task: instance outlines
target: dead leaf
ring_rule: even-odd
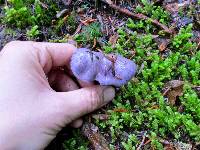
[[[85,20],[80,20],[82,24],[84,24],[86,26],[96,21],[98,19],[88,18]]]
[[[161,52],[165,50],[166,49],[168,44],[165,42],[162,43],[158,46],[160,47],[158,47]]]
[[[179,80],[172,80],[168,82],[167,82],[164,87],[164,91],[163,95],[166,95],[168,98],[168,100],[171,105],[175,105],[177,98],[177,96],[182,96],[183,94],[183,88],[184,82]]]
[[[113,44],[112,45],[112,47],[115,47],[116,44],[119,36],[118,34],[113,34],[115,35],[110,36],[109,41],[109,43]]]
[[[178,88],[184,84],[184,81],[176,80],[172,80],[168,82],[167,81],[166,86],[169,87],[174,88]]]
[[[161,38],[157,37],[158,38],[154,38],[154,39],[158,45],[158,48],[161,52],[165,50],[167,47],[170,41],[170,40],[165,38]]]
[[[97,43],[96,37],[95,39],[94,37],[93,44],[92,48],[95,48]]]
[[[128,110],[123,108],[116,108],[112,110],[115,112],[128,112]]]
[[[178,3],[170,3],[166,5],[165,8],[165,9],[171,13],[175,13],[178,12],[179,7]]]
[[[154,105],[149,108],[151,109],[158,109],[159,107],[159,105]]]
[[[102,134],[98,131],[98,127],[91,123],[84,123],[84,125],[82,127],[82,132],[85,137],[87,137],[90,142],[94,148],[96,150],[110,150],[108,142],[106,140]]]
[[[109,116],[110,115],[104,114],[93,114],[92,117],[93,118],[97,120],[108,120]]]
[[[183,0],[178,2],[176,1],[172,2],[174,3],[169,3],[164,6],[166,10],[173,14],[178,12],[179,10],[179,8],[184,8],[188,6],[188,4],[189,6],[191,2],[187,0]]]
[[[177,90],[173,90],[169,91],[167,95],[169,102],[171,105],[175,105],[176,100],[177,96],[182,96],[183,95],[182,90],[182,88],[178,88]]]
[[[139,82],[138,78],[134,77],[131,79],[131,82],[135,83],[139,83]]]
[[[173,145],[169,144],[171,145],[166,145],[164,148],[164,150],[176,150],[178,149],[173,146]]]

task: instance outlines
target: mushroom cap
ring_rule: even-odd
[[[103,53],[99,52],[90,51],[89,49],[84,48],[80,48],[76,50],[72,56],[71,61],[71,69],[76,78],[83,81],[88,82],[98,81],[101,85],[112,85],[116,87],[119,87],[125,84],[135,75],[137,68],[136,64],[132,61],[120,55],[116,55],[112,54],[112,56],[116,56],[114,60],[108,59],[109,56],[105,56]]]

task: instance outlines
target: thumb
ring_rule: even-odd
[[[109,86],[105,86],[93,85],[95,86],[88,87],[73,91],[67,92],[56,92],[55,95],[56,102],[54,102],[58,107],[59,105],[58,109],[63,113],[62,116],[66,116],[62,119],[68,120],[66,123],[68,123],[75,119],[76,119],[99,108],[111,101],[114,98],[115,94],[115,90],[113,87]],[[66,119],[68,118],[65,117],[69,117],[70,118]],[[69,121],[68,119],[71,118],[70,119]]]

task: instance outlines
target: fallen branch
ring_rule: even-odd
[[[140,144],[137,148],[136,150],[140,150],[141,148],[144,144],[146,136],[146,131],[143,136],[142,140]]]
[[[100,134],[99,130],[98,132],[98,127],[91,123],[85,122],[82,127],[82,134],[86,137],[87,137],[90,142],[92,145],[94,149],[95,150],[110,150],[108,142],[106,140],[102,134]]]
[[[145,20],[149,20],[154,24],[162,29],[167,33],[168,33],[172,34],[173,32],[174,31],[170,29],[165,25],[164,25],[157,20],[153,19],[150,18],[144,15],[145,14],[137,13],[138,14],[130,12],[128,9],[124,8],[122,8],[114,4],[109,0],[99,0],[107,4],[112,8],[122,13],[134,18],[139,19]]]
[[[81,22],[77,28],[75,32],[72,36],[73,37],[78,34],[81,30],[83,25],[82,22]]]

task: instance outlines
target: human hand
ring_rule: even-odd
[[[82,116],[106,104],[113,99],[115,92],[112,87],[108,87],[95,85],[79,89],[75,82],[67,75],[60,71],[53,71],[54,68],[61,66],[69,66],[69,62],[72,54],[76,48],[70,44],[58,43],[49,43],[25,42],[15,41],[6,45],[0,53],[0,119],[1,117],[0,126],[0,145],[1,149],[29,150],[44,149],[49,143],[64,126],[72,122]],[[81,124],[81,119],[73,125],[80,126]],[[62,92],[57,92],[50,87],[54,86],[57,90]]]

